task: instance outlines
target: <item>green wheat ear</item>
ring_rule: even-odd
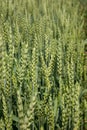
[[[75,103],[74,108],[75,112],[74,113],[74,128],[77,129],[79,128],[80,120],[80,107],[79,100],[80,88],[80,84],[77,82],[75,85],[75,92],[74,96],[75,100],[74,98],[74,105]]]
[[[12,130],[12,114],[11,112],[9,117],[8,109],[5,97],[2,93],[2,98],[3,106],[3,110],[4,120],[5,126],[7,130]]]
[[[0,62],[1,60],[0,65],[0,87],[1,85],[0,90],[0,100],[1,98],[2,89],[1,91],[2,88],[2,64],[3,66],[2,59],[2,47],[3,43],[2,39],[2,35],[0,33]]]
[[[38,58],[37,60],[36,48],[33,48],[32,57],[32,83],[33,89],[37,90],[37,86],[38,88],[37,83],[37,62]]]
[[[50,95],[48,105],[47,115],[47,119],[48,125],[50,130],[54,130],[54,111],[53,110],[52,99]]]
[[[15,57],[17,57],[19,49],[21,37],[19,30],[19,27],[17,23],[14,25],[13,24],[14,36],[13,34],[14,46],[14,53]]]
[[[17,108],[18,111],[19,123],[20,130],[23,130],[24,128],[24,117],[23,106],[22,99],[20,93],[19,89],[18,91],[17,89],[17,106],[18,110]]]
[[[30,130],[31,128],[31,126],[34,121],[34,112],[36,104],[36,98],[37,94],[36,94],[32,96],[31,99],[29,106],[29,109],[28,109],[24,119],[25,124],[24,125],[24,129],[26,130]]]
[[[0,123],[0,129],[3,130],[5,129],[5,124],[3,120],[1,118]]]

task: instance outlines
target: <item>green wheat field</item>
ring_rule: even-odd
[[[87,130],[87,0],[0,0],[0,130]]]

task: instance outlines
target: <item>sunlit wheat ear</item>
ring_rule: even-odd
[[[79,83],[77,82],[75,85],[75,89],[74,98],[74,102],[73,107],[74,105],[74,129],[79,129],[80,119],[80,108],[79,99],[80,91],[81,87]]]
[[[33,48],[32,57],[32,67],[31,65],[32,69],[32,89],[36,91],[38,87],[37,81],[38,71],[37,63],[38,59],[37,56],[37,52],[36,47]],[[36,45],[35,44],[35,46],[36,46]]]
[[[23,106],[22,99],[20,93],[19,89],[18,91],[17,89],[17,106],[18,110],[17,108],[18,112],[19,122],[20,130],[23,130],[24,128],[24,117]]]
[[[49,72],[46,64],[45,63],[44,59],[41,53],[41,57],[42,67],[42,71],[44,75],[45,80],[47,87],[48,90],[50,90],[51,86],[49,78]]]
[[[62,35],[60,30],[58,28],[59,34],[59,39],[57,45],[57,53],[56,51],[57,55],[57,71],[59,76],[61,77],[62,75],[62,44],[61,35]]]
[[[66,114],[67,114],[67,109],[65,107],[64,100],[64,96],[63,94],[62,101],[62,130],[67,129],[68,122]]]
[[[0,62],[1,60],[0,65],[0,87],[1,85],[0,90],[0,96],[2,92],[1,90],[2,88],[2,83],[3,85],[2,81],[3,83],[2,79],[3,81],[2,76],[2,64],[3,66],[2,59],[3,55],[2,54],[2,47],[3,43],[2,39],[2,35],[0,35]],[[1,100],[1,95],[0,98]]]
[[[11,112],[9,116],[8,109],[5,97],[2,93],[2,96],[3,108],[4,122],[5,126],[7,130],[12,130],[12,114]],[[3,123],[3,122],[2,121],[2,123]],[[4,127],[4,126],[3,125],[3,127]]]
[[[4,120],[5,122],[6,127],[7,127],[8,121],[8,112],[6,100],[4,95],[2,95],[3,107]]]
[[[47,118],[47,119],[49,127],[50,130],[54,130],[54,113],[52,103],[52,99],[50,95],[49,100],[48,106],[48,110],[47,113],[48,111]]]
[[[5,129],[5,125],[3,120],[1,118],[0,123],[0,128],[1,130]]]
[[[25,121],[27,130],[29,129],[30,130],[31,126],[31,125],[34,121],[34,113],[36,102],[36,98],[37,94],[33,95],[33,96],[29,105],[29,110],[27,110],[27,115],[25,115]]]
[[[14,32],[14,37],[13,35],[14,44],[13,48],[14,46],[14,55],[17,57],[19,49],[21,37],[19,30],[19,27],[17,23],[13,26]]]

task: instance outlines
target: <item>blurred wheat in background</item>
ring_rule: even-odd
[[[87,39],[87,22],[86,24],[87,16],[87,3],[85,0],[84,2],[77,0],[0,0],[0,130],[87,130]]]

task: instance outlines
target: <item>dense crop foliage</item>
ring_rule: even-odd
[[[84,32],[84,14],[80,12],[80,5],[79,0],[17,0],[0,0],[0,130],[63,130],[87,130],[87,65],[87,58],[84,54],[85,47],[87,43]]]

